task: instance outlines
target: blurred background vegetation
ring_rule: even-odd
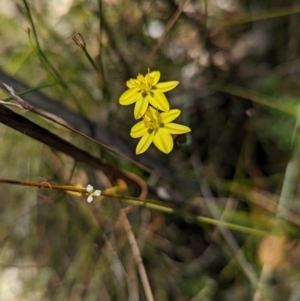
[[[139,206],[132,206],[121,200],[107,197],[88,205],[85,196],[77,197],[61,191],[0,184],[0,300],[176,300],[219,300],[224,301],[257,300],[300,300],[299,229],[300,225],[299,186],[299,138],[300,14],[299,1],[267,0],[196,0],[192,1],[168,0],[51,0],[1,0],[0,5],[0,81],[12,86],[29,103],[59,118],[75,129],[113,148],[116,152],[112,152],[55,123],[18,108],[9,108],[116,168],[134,174],[134,186],[130,181],[78,160],[27,136],[1,123],[0,128],[0,178],[65,185],[80,184],[85,187],[89,183],[101,190],[121,184],[123,195],[140,197],[139,186],[149,193],[142,196],[161,202],[155,210]],[[125,82],[139,73],[145,74],[148,68],[161,71],[161,81],[180,80],[180,85],[167,95],[172,107],[183,111],[178,121],[192,128],[191,134],[179,138],[172,153],[166,156],[152,146],[144,155],[135,156],[137,140],[128,136],[134,123],[132,106],[120,107],[118,97],[126,90]],[[140,268],[139,256],[134,247],[139,250],[149,283],[148,292]],[[72,36],[83,42],[78,33],[83,37],[93,66],[86,53],[73,41]],[[1,90],[0,98],[10,104],[8,91]],[[162,212],[164,207],[176,209],[170,214]],[[126,156],[141,164],[144,168],[118,154]],[[220,219],[228,224],[217,223]]]

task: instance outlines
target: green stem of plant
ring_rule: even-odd
[[[125,202],[139,206],[142,206],[154,210],[170,214],[175,214],[184,217],[188,218],[193,219],[201,223],[223,226],[233,230],[250,234],[256,235],[265,236],[269,234],[269,232],[263,230],[257,229],[252,228],[218,220],[202,216],[196,215],[185,210],[176,209],[165,204],[165,203],[155,200],[135,198],[135,197],[119,195],[115,194],[107,193],[104,190],[100,195],[110,198],[115,198]],[[79,188],[74,186],[68,185],[59,185],[51,184],[47,182],[33,182],[21,181],[6,179],[0,179],[0,183],[34,187],[65,191],[78,192],[83,195],[87,194],[86,188]]]

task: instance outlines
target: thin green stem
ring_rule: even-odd
[[[272,257],[273,249],[276,243],[275,237],[282,234],[284,232],[284,228],[282,226],[282,220],[287,214],[289,210],[292,206],[297,185],[297,180],[299,175],[300,161],[300,134],[299,130],[300,120],[300,105],[298,105],[297,115],[297,119],[295,125],[291,143],[292,153],[291,158],[287,165],[285,173],[284,178],[283,184],[277,208],[277,212],[275,220],[275,224],[273,230],[271,234],[271,238],[269,250],[270,255],[269,260],[264,263],[260,277],[259,282],[259,286],[254,296],[253,301],[255,301],[261,297],[261,291],[266,289],[274,271],[274,267],[272,264]]]
[[[198,157],[194,156],[191,159],[196,175],[199,181],[200,190],[206,201],[206,203],[214,220],[218,221],[218,224],[216,224],[218,227],[220,232],[224,238],[231,251],[234,255],[237,261],[250,281],[253,287],[257,287],[258,281],[257,275],[255,271],[248,261],[229,229],[233,229],[232,227],[228,227],[227,223],[230,225],[232,224],[225,221],[224,222],[224,217],[220,212],[214,197],[206,180],[203,171],[202,165]]]
[[[24,95],[25,95],[32,92],[41,90],[42,89],[50,87],[57,85],[57,83],[44,83],[46,84],[42,84],[37,86],[36,87],[27,89],[17,93],[17,95],[21,96]],[[1,100],[3,101],[9,101],[15,98],[11,96],[3,99]]]
[[[73,93],[71,91],[66,83],[63,79],[50,62],[40,46],[40,45],[36,28],[32,17],[30,8],[28,4],[27,0],[23,0],[24,5],[26,9],[33,33],[35,44],[34,43],[31,38],[30,31],[30,29],[27,29],[28,36],[29,38],[29,42],[33,50],[37,55],[43,66],[48,73],[55,81],[59,83],[63,90],[69,94],[76,103],[76,104],[82,113],[83,112],[83,108],[81,104],[77,99]]]
[[[92,66],[96,73],[99,81],[100,87],[102,90],[104,94],[105,98],[109,99],[109,95],[105,81],[105,80],[101,58],[98,58],[98,64],[97,66],[97,64],[93,58],[92,58],[87,50],[86,45],[86,43],[83,37],[79,32],[78,34],[79,36],[81,40],[80,40],[75,36],[72,37],[76,45],[82,49],[89,62]],[[98,57],[100,56],[100,52],[99,55]]]
[[[290,106],[285,103],[283,104],[278,103],[277,99],[274,98],[269,96],[264,95],[255,91],[244,88],[237,86],[231,84],[218,82],[215,82],[212,84],[212,88],[218,91],[219,91],[232,95],[237,96],[241,98],[250,100],[257,103],[264,105],[282,112],[295,116],[298,114],[295,112],[295,108],[294,106]]]
[[[265,236],[269,234],[269,232],[264,230],[256,229],[227,222],[220,220],[215,219],[194,214],[185,210],[176,209],[162,202],[156,200],[146,199],[142,199],[134,197],[108,193],[104,191],[100,195],[111,198],[115,198],[128,203],[158,211],[170,214],[175,214],[184,217],[193,219],[201,223],[209,224],[219,226],[226,227],[226,228],[245,233],[254,235]],[[84,195],[88,193],[86,188],[80,188],[75,186],[67,185],[60,185],[52,184],[48,182],[34,182],[22,181],[6,179],[0,179],[0,183],[34,187],[55,190],[59,190],[73,192],[81,194],[79,195]]]

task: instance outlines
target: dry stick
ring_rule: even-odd
[[[0,183],[7,184],[26,186],[41,188],[45,188],[53,190],[58,190],[79,193],[81,193],[81,195],[86,194],[90,194],[90,192],[88,192],[86,188],[82,188],[72,185],[58,185],[50,183],[46,181],[40,182],[33,182],[17,180],[8,179],[0,178]],[[163,206],[163,203],[155,200],[143,199],[139,196],[140,197],[134,197],[109,193],[102,191],[101,196],[114,198],[123,200],[132,201],[140,201],[141,203],[145,202],[158,206],[160,205]]]
[[[145,293],[147,301],[154,301],[153,295],[152,292],[147,275],[141,256],[137,243],[132,231],[130,224],[124,211],[120,211],[120,218],[124,226],[125,231],[127,235],[133,254],[140,276]]]
[[[178,9],[175,13],[171,18],[166,26],[166,28],[164,32],[160,38],[159,39],[157,43],[153,48],[147,57],[146,56],[145,62],[148,63],[152,58],[164,41],[167,35],[171,29],[174,25],[177,20],[182,13],[183,10],[185,6],[190,0],[186,0],[181,7],[178,8]]]
[[[100,158],[96,158],[84,150],[77,147],[71,143],[54,134],[46,129],[38,125],[0,104],[0,122],[16,130],[41,142],[50,147],[62,152],[78,161],[89,165],[115,177],[118,177],[126,181],[128,181],[135,186],[139,186],[142,196],[147,195],[145,188],[147,188],[146,183],[142,184],[143,180],[134,174],[127,171],[121,170],[112,164]]]
[[[20,96],[18,96],[12,87],[2,82],[3,85],[8,91],[13,98],[13,99],[17,101],[24,110],[29,111],[40,116],[49,120],[76,133],[85,138],[99,145],[105,149],[109,151],[122,157],[134,165],[150,173],[151,171],[150,169],[130,158],[120,153],[100,142],[67,125],[63,122],[59,121],[57,117],[53,117],[47,113],[46,113],[35,108],[27,102],[23,100]],[[137,183],[141,187],[141,191],[140,198],[146,198],[148,193],[148,187],[144,181],[139,177],[132,173],[126,171],[128,177]]]
[[[84,133],[90,133],[91,136],[94,132],[95,126],[94,122],[90,120],[84,116],[74,111],[67,107],[60,101],[53,99],[45,94],[40,90],[57,85],[55,82],[43,84],[37,86],[33,88],[26,85],[18,80],[14,77],[7,74],[0,68],[0,83],[4,82],[12,87],[17,91],[18,89],[17,96],[21,96],[23,100],[34,106],[38,107],[44,112],[46,112],[52,116],[54,116],[60,120],[64,120],[68,124],[70,124],[78,130]],[[10,102],[10,100],[14,98],[10,95],[10,97],[6,98],[4,102],[11,104],[15,102]]]
[[[18,95],[17,94],[12,87],[4,83],[2,83],[3,85],[7,90],[15,101],[17,101],[24,110],[29,111],[40,116],[57,124],[68,129],[69,130],[93,142],[97,144],[108,151],[117,155],[125,159],[129,162],[141,169],[151,174],[152,170],[125,155],[102,143],[69,126],[63,122],[59,121],[59,118],[55,117],[52,115],[37,109],[24,100]]]

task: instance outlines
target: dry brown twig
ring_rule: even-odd
[[[134,259],[140,275],[141,280],[147,300],[148,301],[154,301],[153,293],[152,292],[148,278],[145,267],[143,263],[138,245],[129,222],[125,211],[121,210],[119,218],[123,225],[124,225],[124,229],[126,233],[128,240],[130,244]]]

